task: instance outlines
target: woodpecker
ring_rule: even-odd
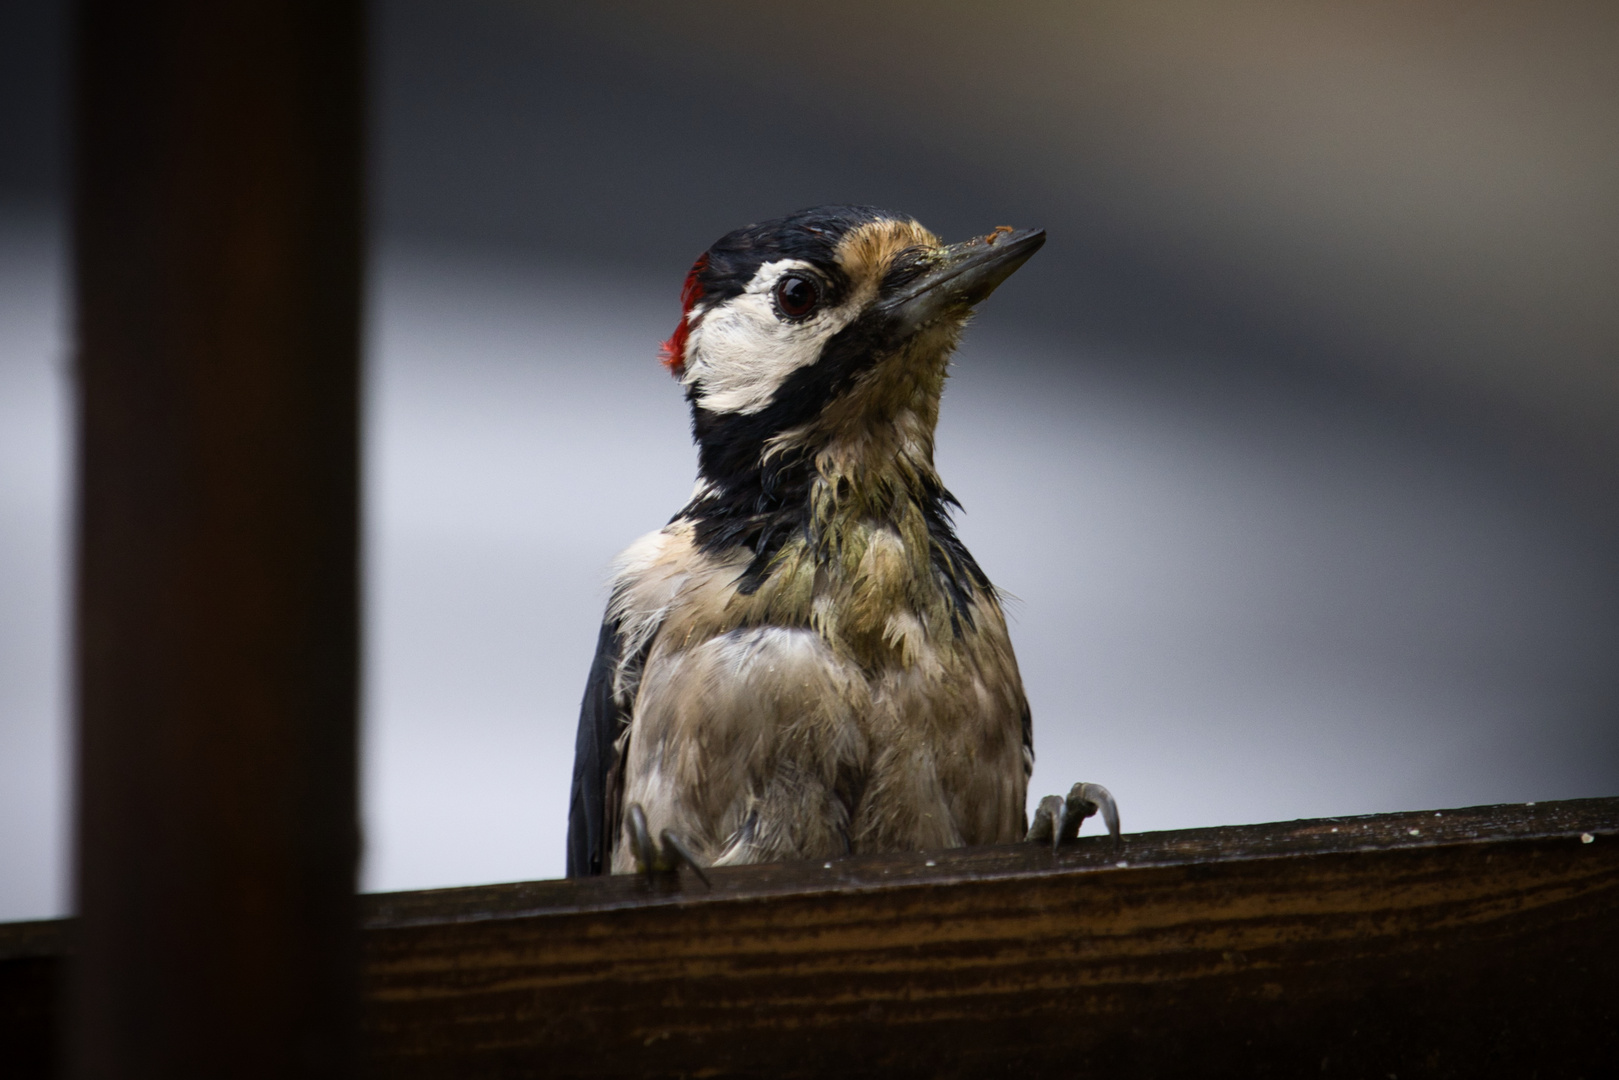
[[[663,527],[620,554],[581,710],[570,804],[567,874],[653,873],[736,864],[1030,840],[1060,844],[1099,808],[1117,842],[1117,811],[1107,789],[1088,783],[1042,801],[1030,829],[1024,804],[1033,758],[1031,717],[997,591],[953,531],[955,501],[934,470],[934,434],[949,361],[972,310],[1044,244],[1044,231],[1005,227],[950,246],[907,216],[861,206],[826,206],[745,227],[725,235],[694,262],[682,289],[683,315],[661,356],[688,398],[699,465],[692,499]]]

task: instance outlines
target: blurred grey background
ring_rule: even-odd
[[[1619,793],[1619,10],[1608,4],[912,3],[546,5],[515,0],[384,0],[375,6],[373,244],[368,335],[365,806],[367,888],[390,889],[559,875],[574,722],[613,554],[682,505],[693,475],[684,404],[653,354],[678,317],[678,287],[692,258],[729,228],[819,202],[867,202],[907,211],[952,240],[1005,224],[1046,226],[1048,246],[987,305],[962,350],[941,423],[939,468],[966,508],[960,531],[994,581],[1015,596],[1013,632],[1037,720],[1034,797],[1088,778],[1110,785],[1131,830]],[[59,2],[11,0],[0,9],[0,920],[61,913],[67,890],[66,502],[70,463],[64,244],[66,19]]]

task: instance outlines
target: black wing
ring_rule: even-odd
[[[570,802],[566,872],[569,877],[600,875],[606,871],[610,831],[617,828],[617,805],[621,793],[622,781],[615,744],[629,718],[628,709],[617,702],[612,690],[623,644],[616,619],[608,619],[601,628],[597,652],[590,671],[580,713]]]

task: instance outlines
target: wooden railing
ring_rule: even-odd
[[[711,890],[694,878],[549,881],[363,897],[365,1055],[377,1077],[464,1078],[535,1076],[1359,1076],[1599,1076],[1619,1063],[1619,798],[1127,835],[1121,850],[1096,836],[1060,852],[1024,845],[714,870]],[[49,1076],[59,988],[72,938],[71,922],[0,925],[0,1075]]]

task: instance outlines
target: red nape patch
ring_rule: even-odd
[[[688,274],[682,289],[682,317],[674,333],[659,347],[660,362],[677,378],[683,374],[686,345],[690,328],[689,315],[694,305],[702,299],[704,292],[699,276],[708,263],[706,252],[696,260]]]

